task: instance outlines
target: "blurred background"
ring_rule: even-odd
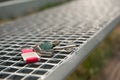
[[[73,73],[69,76],[68,76],[67,80],[113,80],[117,79],[115,80],[120,80],[120,68],[119,64],[120,58],[120,36],[119,38],[120,34],[120,25],[118,25],[109,36],[96,47],[87,58]],[[23,16],[19,17],[14,16],[10,16],[10,17],[6,19],[0,18],[0,24],[5,23],[9,21],[15,20],[15,19],[23,17],[34,13],[40,11],[45,10],[45,9],[53,7],[67,2],[71,0],[66,0],[58,3],[51,3],[46,5],[41,8],[34,11],[30,10],[32,11],[26,12],[28,13]],[[6,1],[11,1],[9,0],[0,0],[1,4],[2,3]]]

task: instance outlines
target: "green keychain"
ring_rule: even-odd
[[[55,41],[51,42],[49,41],[46,41],[42,42],[42,43],[35,46],[34,49],[34,50],[40,54],[44,52],[49,52],[53,51],[53,48],[61,43],[59,42],[61,41]]]
[[[51,42],[47,41],[46,41],[42,43],[38,46],[43,50],[46,51],[53,49],[54,46]]]

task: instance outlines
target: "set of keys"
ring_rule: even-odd
[[[43,56],[49,57],[53,56],[55,51],[62,51],[70,53],[72,51],[73,51],[76,46],[77,45],[72,44],[72,45],[63,46],[59,46],[60,42],[61,41],[55,41],[51,42],[49,41],[45,41],[39,44],[35,45],[36,46],[32,48],[22,49],[22,54],[21,54],[23,58],[23,60],[27,63],[31,63],[40,61],[40,57]]]

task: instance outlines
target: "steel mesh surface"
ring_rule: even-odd
[[[64,66],[64,62],[72,57],[78,49],[82,47],[96,35],[102,30],[111,22],[119,16],[119,5],[118,5],[111,0],[83,0],[76,0],[58,7],[46,10],[40,13],[27,17],[10,22],[6,24],[1,24],[0,27],[0,45],[1,43],[0,50],[0,79],[4,79],[25,80],[32,80],[43,79],[50,75],[57,69],[62,65]],[[60,45],[62,46],[66,45],[70,42],[72,42],[78,46],[72,51],[74,52],[68,53],[60,51],[56,51],[54,56],[50,57],[41,57],[41,59],[39,62],[31,64],[25,64],[22,59],[21,54],[21,49],[23,48],[27,48],[35,46],[37,43],[48,40],[49,41],[59,40],[61,41]],[[80,53],[78,54],[82,54],[84,53]]]

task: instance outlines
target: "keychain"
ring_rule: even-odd
[[[73,48],[77,46],[73,44],[72,45],[60,46],[59,47],[60,41],[55,41],[51,42],[49,41],[45,41],[39,44],[35,45],[35,47],[31,48],[26,48],[21,50],[22,54],[20,55],[22,56],[24,61],[27,63],[32,63],[40,61],[40,57],[42,56],[45,57],[43,56],[48,57],[49,57],[53,56],[55,51],[63,51],[69,53],[73,51],[75,49]]]
[[[29,48],[24,48],[26,49],[22,49],[22,54],[21,55],[23,59],[26,63],[32,63],[40,61],[40,56],[38,56],[38,54],[33,50],[35,49]]]
[[[71,52],[72,51],[74,47],[75,47],[77,46],[73,44],[73,45],[62,46],[58,46],[60,42],[58,41],[52,42],[46,41],[40,44],[37,44],[34,48],[34,49],[39,55],[44,56],[52,56],[54,51],[66,50],[64,51],[68,52],[66,51]]]

